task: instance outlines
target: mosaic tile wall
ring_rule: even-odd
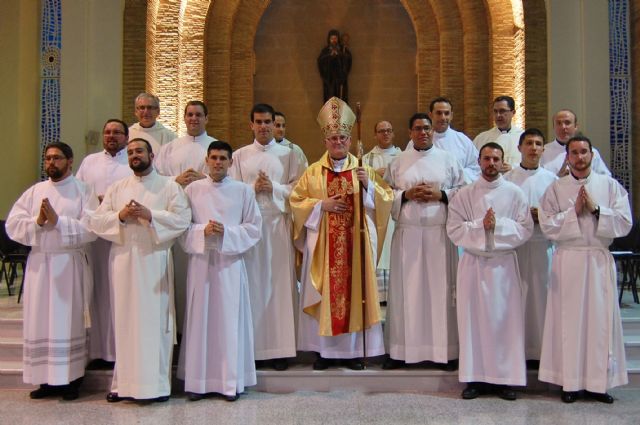
[[[615,178],[631,193],[631,156],[632,152],[631,141],[631,93],[629,11],[628,0],[609,0],[609,47],[610,69],[610,133],[611,155],[611,170]]]
[[[61,0],[41,0],[41,55],[40,64],[41,72],[40,76],[41,84],[40,150],[40,173],[41,179],[46,179],[43,164],[44,147],[51,142],[60,141],[60,80],[61,48],[61,31],[62,19]]]

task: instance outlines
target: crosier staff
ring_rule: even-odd
[[[359,218],[360,246],[360,263],[361,261],[360,269],[362,309],[363,357],[363,369],[366,369],[367,365],[366,336],[366,273],[365,254],[366,244],[365,214],[364,203],[365,189],[362,181],[359,182],[360,194],[358,198],[358,204],[360,213]],[[363,167],[363,148],[361,140],[361,104],[357,101],[356,106],[357,140],[357,148],[358,168]]]

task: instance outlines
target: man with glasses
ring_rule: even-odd
[[[504,148],[505,155],[501,172],[504,173],[521,163],[521,155],[518,149],[519,138],[523,130],[511,123],[515,113],[515,102],[513,98],[509,96],[497,96],[493,103],[493,113],[495,125],[494,127],[477,135],[473,142],[477,149],[481,149],[484,145],[490,142],[496,142]]]
[[[377,122],[374,126],[374,135],[376,142],[376,146],[363,157],[363,164],[375,169],[376,173],[383,178],[387,167],[393,160],[399,156],[402,150],[393,144],[394,138],[394,132],[391,123],[385,120]],[[387,294],[389,282],[390,264],[390,251],[391,239],[394,228],[394,223],[391,218],[388,222],[388,226],[381,254],[378,263],[376,272],[377,276],[379,300],[383,303],[387,303]]]
[[[158,97],[149,93],[140,93],[135,100],[135,114],[139,121],[130,127],[130,139],[142,138],[148,141],[151,145],[154,152],[159,153],[161,147],[176,138],[177,136],[174,132],[167,128],[157,121],[160,111],[160,102]]]
[[[112,369],[115,361],[115,344],[111,303],[111,295],[108,271],[108,257],[111,243],[99,237],[90,246],[89,251],[92,262],[94,285],[93,294],[91,302],[91,315],[92,325],[89,331],[89,358],[94,360],[89,364],[88,369]],[[75,176],[90,187],[101,203],[108,187],[115,182],[132,174],[131,170],[128,165],[126,150],[129,132],[125,122],[117,119],[108,119],[103,128],[103,151],[89,155],[83,160]]]
[[[26,384],[41,385],[29,394],[32,399],[61,395],[64,400],[78,399],[78,388],[84,375],[86,360],[86,327],[88,323],[88,306],[91,287],[91,274],[86,255],[86,245],[97,237],[88,229],[88,212],[97,208],[98,200],[89,187],[71,175],[73,152],[67,144],[57,142],[47,145],[44,154],[44,166],[49,179],[36,184],[23,193],[9,213],[6,224],[7,233],[11,239],[32,247],[25,270],[25,297],[23,339],[23,379]]]
[[[397,224],[393,236],[393,251],[391,255],[391,275],[386,327],[389,333],[389,347],[390,357],[383,363],[383,369],[394,369],[406,363],[416,363],[430,361],[440,364],[443,369],[453,370],[458,356],[458,345],[454,296],[457,251],[447,236],[445,228],[449,201],[464,183],[463,171],[457,160],[449,153],[432,145],[433,130],[430,119],[423,113],[415,113],[408,122],[413,146],[401,153],[399,157],[389,165],[385,178],[394,190],[394,200],[391,213]]]

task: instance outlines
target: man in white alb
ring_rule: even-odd
[[[518,148],[522,154],[522,161],[509,172],[504,174],[504,178],[520,187],[524,192],[529,204],[534,225],[534,231],[532,237],[524,244],[517,248],[518,264],[523,285],[526,289],[525,308],[525,354],[527,361],[527,367],[537,370],[540,358],[547,292],[550,275],[551,257],[553,250],[552,242],[543,235],[538,222],[538,214],[540,199],[546,190],[557,178],[554,174],[540,166],[540,159],[544,149],[544,137],[542,132],[534,127],[524,131],[520,137]]]
[[[157,121],[160,111],[160,102],[158,97],[149,93],[140,93],[136,98],[134,104],[135,109],[134,112],[138,122],[129,127],[130,139],[139,138],[147,140],[151,145],[154,152],[158,153],[163,145],[168,143],[177,137],[175,133]]]
[[[108,259],[111,242],[98,237],[89,247],[93,273],[93,294],[91,302],[91,315],[92,325],[89,331],[89,358],[94,360],[88,365],[88,369],[112,369],[115,361],[115,344],[111,300],[111,294],[108,270]],[[103,127],[103,151],[89,155],[84,158],[75,176],[91,187],[93,192],[101,203],[108,187],[116,181],[131,175],[132,171],[128,166],[126,150],[128,139],[128,128],[123,121],[116,119],[109,119]]]
[[[459,365],[459,380],[468,384],[462,395],[462,399],[473,399],[486,392],[494,392],[504,400],[516,400],[516,394],[511,386],[526,386],[526,371],[524,349],[524,294],[518,270],[517,256],[515,249],[529,239],[533,230],[533,222],[526,198],[521,189],[501,176],[503,147],[491,141],[481,149],[479,159],[482,175],[477,181],[459,190],[450,203],[447,224],[447,232],[452,242],[465,250],[458,264],[457,283],[457,314],[460,350]]]
[[[430,361],[437,363],[444,369],[453,369],[458,355],[458,343],[454,295],[457,253],[446,233],[447,206],[456,192],[464,183],[463,171],[455,158],[447,152],[434,146],[432,142],[433,130],[430,120],[426,114],[416,112],[409,121],[412,147],[404,151],[388,167],[385,178],[394,190],[392,216],[396,221],[391,254],[391,275],[386,326],[389,337],[389,357],[383,365],[383,369],[393,369],[407,363]]]
[[[393,160],[399,156],[402,150],[393,144],[394,136],[393,128],[390,122],[386,121],[379,121],[374,126],[374,136],[376,141],[376,145],[373,149],[363,156],[363,164],[375,169],[376,173],[383,178],[387,167]],[[391,240],[394,228],[394,219],[389,219],[386,235],[376,270],[378,286],[378,293],[379,301],[383,303],[387,303],[387,295],[389,286],[390,262],[390,252]]]
[[[566,144],[568,140],[578,134],[577,116],[572,110],[566,109],[562,109],[553,116],[553,121],[555,136],[555,140],[547,144],[541,160],[541,165],[548,170],[560,177],[562,177],[569,174],[569,167],[566,156]],[[593,147],[593,159],[591,169],[596,173],[611,176],[611,174],[597,149]]]
[[[210,144],[206,161],[209,169],[208,176],[188,186],[185,191],[190,201],[193,217],[190,229],[181,236],[180,243],[189,256],[188,284],[186,316],[177,377],[184,380],[188,399],[195,402],[212,393],[222,394],[228,401],[235,401],[247,386],[256,385],[253,343],[253,333],[248,282],[244,258],[244,253],[259,241],[261,233],[261,218],[253,187],[227,177],[227,171],[232,162],[232,147],[223,141],[215,141]]]
[[[134,175],[118,181],[109,187],[101,204],[90,220],[91,229],[99,236],[112,242],[109,258],[109,269],[112,285],[116,351],[116,359],[111,390],[107,397],[107,402],[117,402],[125,399],[146,400],[163,402],[168,400],[171,392],[171,370],[173,347],[176,341],[171,245],[188,227],[191,221],[191,211],[183,189],[172,179],[158,174],[152,165],[153,155],[151,146],[145,139],[132,139],[127,146],[128,161]]]
[[[477,149],[481,149],[487,142],[495,142],[503,147],[505,155],[502,172],[507,172],[520,163],[521,157],[520,151],[518,150],[519,138],[523,130],[512,123],[515,112],[515,102],[513,98],[509,96],[497,96],[493,103],[493,111],[495,126],[492,128],[477,135],[473,142]]]
[[[86,244],[96,239],[88,227],[88,213],[97,207],[98,201],[88,186],[81,182],[72,175],[73,151],[67,144],[57,142],[47,145],[44,152],[44,166],[49,179],[34,185],[21,195],[10,211],[6,223],[7,234],[11,239],[31,247],[25,271],[25,297],[23,317],[23,381],[40,387],[29,394],[33,400],[60,394],[64,400],[78,399],[78,389],[84,375],[86,360],[86,326],[90,324],[89,315],[89,303],[92,283],[91,272],[87,259]]]
[[[616,267],[608,248],[614,238],[626,236],[632,228],[631,210],[627,192],[614,178],[594,172],[591,168],[594,155],[590,139],[583,136],[575,136],[567,141],[566,146],[570,174],[559,179],[548,188],[540,202],[539,219],[542,232],[556,244],[548,293],[539,375],[539,380],[562,386],[561,400],[566,403],[573,403],[579,396],[579,391],[585,390],[586,397],[605,403],[613,403],[614,399],[607,393],[607,389],[628,383],[617,288]]]
[[[465,174],[465,183],[470,183],[476,180],[480,175],[480,168],[478,165],[478,151],[472,141],[463,133],[455,130],[449,125],[453,119],[453,107],[451,101],[443,97],[438,97],[430,102],[429,112],[429,116],[433,124],[434,131],[433,142],[435,146],[452,154],[457,159]]]
[[[255,359],[259,362],[265,362],[280,371],[288,368],[287,358],[296,357],[294,306],[297,300],[297,286],[294,250],[291,234],[291,213],[289,205],[289,197],[293,186],[303,171],[297,155],[293,150],[277,143],[273,136],[274,109],[268,104],[255,104],[250,114],[251,126],[254,136],[254,142],[235,151],[229,176],[254,187],[257,201],[262,217],[262,239],[246,253],[246,261],[254,329]]]
[[[273,134],[276,141],[280,145],[288,147],[294,151],[297,155],[302,171],[308,167],[308,161],[302,149],[298,145],[293,143],[285,137],[286,135],[286,119],[285,115],[281,112],[275,110],[274,115],[275,116],[274,123]]]

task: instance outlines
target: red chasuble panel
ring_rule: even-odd
[[[329,197],[340,194],[349,205],[347,210],[343,213],[328,213],[329,255],[329,275],[332,333],[337,335],[349,332],[349,318],[351,298],[352,266],[353,236],[354,208],[354,191],[352,177],[352,170],[339,173],[329,172],[327,178],[327,192]]]

